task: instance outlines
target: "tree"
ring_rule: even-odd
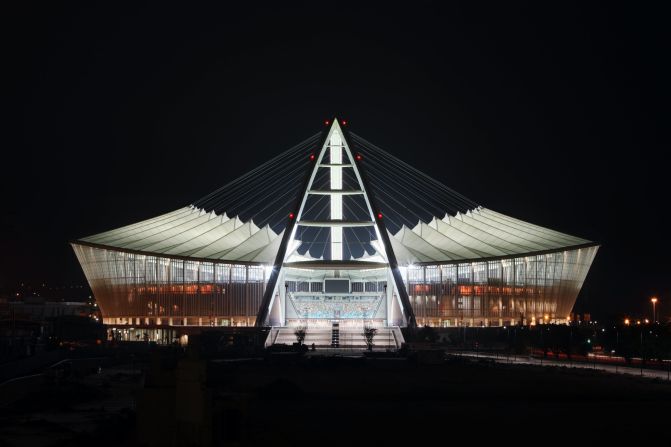
[[[365,339],[366,344],[369,351],[372,351],[373,345],[373,340],[377,333],[377,329],[372,327],[364,327],[364,330],[363,335]]]
[[[298,344],[302,346],[306,336],[306,329],[302,326],[300,326],[295,329],[294,334],[296,337]]]

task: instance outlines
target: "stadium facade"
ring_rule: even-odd
[[[315,336],[332,337],[336,326],[343,333],[374,325],[398,343],[399,327],[420,325],[439,326],[492,326],[566,322],[599,246],[593,242],[532,224],[483,207],[349,131],[344,121],[327,122],[322,131],[214,192],[180,209],[140,222],[71,242],[106,322],[124,338],[164,341],[202,327],[243,326],[272,327],[270,342],[278,342],[296,326],[306,327]]]

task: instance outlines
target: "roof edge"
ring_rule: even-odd
[[[597,247],[601,247],[601,244],[594,242],[587,243],[551,249],[527,252],[502,256],[497,256],[473,258],[445,261],[428,261],[416,262],[412,265],[435,265],[456,264],[499,260],[506,259],[511,259],[535,255],[541,255],[573,250],[584,248]]]
[[[144,251],[140,250],[128,249],[99,244],[89,242],[80,240],[71,240],[69,245],[77,245],[113,251],[143,255],[148,256],[160,257],[174,259],[187,260],[201,262],[208,262],[226,264],[251,265],[257,265],[261,266],[272,265],[272,262],[264,262],[246,261],[232,260],[209,258],[184,256],[178,255],[169,255],[160,253]]]

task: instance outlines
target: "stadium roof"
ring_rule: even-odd
[[[272,264],[282,243],[289,213],[300,203],[298,230],[294,229],[284,261],[292,263],[328,259],[328,246],[333,247],[333,236],[321,231],[320,226],[342,226],[343,248],[337,259],[377,263],[386,262],[386,255],[373,221],[378,210],[373,210],[367,194],[374,194],[378,206],[384,207],[385,230],[399,265],[418,263],[447,262],[518,256],[593,244],[587,240],[525,222],[483,207],[360,137],[342,129],[335,120],[327,131],[313,136],[210,194],[182,208],[147,220],[81,239],[76,242],[122,250],[177,257]],[[327,160],[323,147],[333,146],[334,141],[346,150],[346,158],[334,165]],[[354,158],[360,162],[363,157],[369,187],[365,188]],[[340,220],[333,220],[334,196],[348,196],[348,201],[338,197]],[[337,173],[339,190],[333,189],[334,168]],[[301,180],[310,175],[308,183]]]
[[[552,251],[591,243],[590,241],[531,224],[482,207],[478,207],[465,213],[458,213],[454,216],[446,215],[443,219],[433,218],[429,223],[421,222],[411,229],[405,226],[390,238],[397,258],[400,264],[408,264],[426,262],[443,262],[514,256],[538,252]]]
[[[259,229],[251,220],[244,222],[237,217],[229,218],[226,214],[220,215],[189,206],[151,219],[81,239],[81,241],[120,249],[158,254],[218,260],[243,261],[266,263],[272,262],[277,251],[281,237],[267,225]]]

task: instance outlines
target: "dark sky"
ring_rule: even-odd
[[[578,309],[601,314],[649,311],[649,296],[659,294],[664,314],[671,314],[668,165],[662,155],[668,150],[669,94],[669,42],[664,12],[640,6],[558,7],[460,6],[418,2],[351,7],[341,2],[320,2],[318,7],[276,1],[277,6],[243,10],[221,2],[219,9],[187,9],[159,4],[143,7],[37,5],[22,1],[22,7],[3,13],[5,93],[6,122],[3,138],[0,286],[12,288],[17,282],[86,283],[67,241],[144,219],[183,206],[320,130],[323,120],[336,115],[348,120],[352,130],[481,204],[514,217],[603,243],[578,302]]]

